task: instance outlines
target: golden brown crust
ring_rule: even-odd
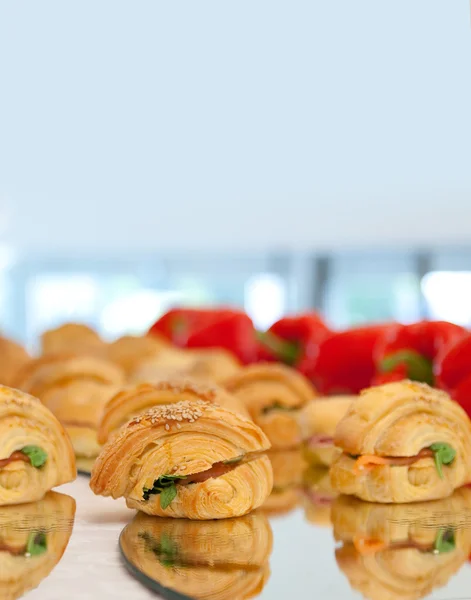
[[[0,384],[9,386],[13,385],[16,375],[30,359],[29,355],[23,347],[17,343],[9,339],[0,336],[0,355],[2,359],[0,363]]]
[[[199,381],[213,383],[221,383],[238,372],[241,367],[236,357],[224,349],[187,349],[183,350],[171,349],[164,349],[157,357],[141,362],[130,374],[129,381],[136,383],[155,383],[168,376],[183,377],[188,377]]]
[[[35,468],[29,462],[15,461],[0,469],[0,505],[17,504],[39,500],[52,488],[75,479],[76,474],[74,454],[69,438],[60,423],[48,409],[37,399],[17,390],[0,386],[0,459],[9,458],[15,451],[19,451],[26,446],[38,446],[47,453],[47,462],[40,468]]]
[[[227,600],[248,598],[260,592],[269,574],[268,564],[273,542],[271,528],[266,517],[258,512],[244,517],[199,523],[186,520],[158,519],[139,513],[124,530],[120,542],[126,559],[141,572],[162,585],[193,598],[217,600]]]
[[[0,535],[2,544],[20,549],[25,548],[30,534],[37,532],[42,532],[46,540],[46,551],[42,554],[33,557],[12,554],[6,551],[0,553],[0,597],[4,600],[15,600],[24,595],[27,591],[36,587],[52,570],[60,560],[68,544],[72,531],[75,512],[75,502],[73,498],[59,493],[49,492],[41,501],[18,506],[4,507],[0,514]]]
[[[94,382],[100,385],[112,385],[119,386],[124,384],[124,374],[116,365],[102,358],[80,356],[62,357],[56,356],[53,361],[38,362],[36,367],[22,383],[22,389],[27,392],[42,400],[44,395],[59,387],[66,388],[68,384],[79,380],[83,381]]]
[[[245,406],[237,399],[221,388],[205,385],[186,378],[172,378],[159,381],[153,384],[141,384],[124,388],[111,398],[105,407],[99,428],[98,437],[100,443],[105,443],[111,434],[133,417],[152,407],[167,404],[171,404],[182,401],[203,400],[248,416]]]
[[[471,480],[471,424],[465,412],[443,392],[431,388],[425,384],[404,381],[365,390],[351,406],[346,416],[339,424],[336,431],[336,443],[345,451],[332,465],[331,474],[332,483],[339,492],[356,496],[364,500],[375,502],[414,502],[444,498],[450,495],[454,490]],[[443,466],[443,478],[439,475],[433,457],[425,457],[409,465],[399,465],[384,464],[358,470],[355,459],[351,455],[382,457],[414,457],[422,451],[437,443],[449,444],[456,452],[456,456],[451,464]]]
[[[130,374],[134,370],[142,363],[159,355],[162,349],[168,348],[169,342],[163,338],[155,336],[134,336],[129,335],[119,338],[107,346],[106,353],[108,358],[122,369],[126,374]]]
[[[35,379],[37,372],[48,366],[76,357],[74,354],[61,353],[59,354],[48,354],[28,360],[15,375],[11,387],[30,393],[29,391],[32,387],[32,383]]]
[[[72,353],[83,354],[92,354],[101,353],[104,347],[104,343],[96,331],[89,327],[83,324],[71,323],[67,323],[55,328],[44,332],[41,337],[41,344],[42,354]]]
[[[284,365],[271,363],[260,363],[242,368],[240,373],[225,383],[226,389],[244,402],[251,416],[268,436],[274,449],[283,450],[299,446],[302,437],[299,421],[299,410],[316,395],[316,391],[307,379],[298,372]]]
[[[93,470],[90,486],[95,493],[116,498],[124,495],[129,506],[151,514],[198,519],[225,518],[242,515],[261,505],[272,488],[272,470],[268,457],[256,455],[270,447],[269,441],[260,429],[250,420],[243,416],[202,400],[195,400],[156,407],[134,418],[107,443],[97,461]],[[255,454],[254,459],[234,466],[231,471],[203,482],[184,486],[166,510],[160,507],[160,495],[153,495],[144,501],[143,490],[152,488],[155,480],[164,475],[185,476],[209,470],[216,465],[248,454]]]

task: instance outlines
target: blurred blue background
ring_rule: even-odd
[[[141,332],[172,303],[244,305],[259,327],[267,326],[283,312],[318,308],[336,326],[395,318],[406,322],[424,316],[449,319],[471,326],[471,51],[469,0],[398,0],[386,3],[375,0],[216,1],[182,2],[99,0],[43,2],[11,2],[0,5],[0,323],[4,332],[32,344],[41,330],[70,319],[92,323],[108,338],[129,331]]]

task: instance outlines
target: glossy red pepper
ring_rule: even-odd
[[[258,343],[253,323],[245,313],[236,311],[225,311],[225,313],[219,315],[211,321],[206,323],[191,333],[188,337],[186,347],[191,348],[223,348],[230,351],[242,361],[245,365],[256,361],[258,352]]]
[[[196,331],[218,319],[224,318],[233,311],[226,309],[205,309],[183,308],[172,308],[156,321],[149,330],[149,334],[158,334],[162,335],[168,339],[175,345],[179,347],[186,347],[190,336]]]
[[[385,324],[354,328],[334,334],[321,343],[317,357],[313,365],[313,382],[322,394],[326,395],[337,394],[357,394],[363,389],[371,385],[372,379],[375,373],[375,365],[373,359],[373,351],[379,339],[383,336],[385,331],[392,325]]]
[[[393,328],[388,330],[378,342],[375,352],[375,362],[378,375],[381,375],[383,382],[398,379],[398,373],[405,374],[406,378],[427,383],[435,386],[435,374],[437,370],[437,361],[444,350],[452,345],[465,334],[464,328],[452,323],[441,321],[423,321],[409,325],[397,325]]]
[[[297,369],[308,377],[321,342],[331,334],[330,330],[320,317],[315,313],[309,313],[300,316],[284,317],[273,324],[267,332],[262,332],[258,334],[260,345],[259,361],[280,361]]]

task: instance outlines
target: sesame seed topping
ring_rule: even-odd
[[[190,423],[194,423],[199,418],[203,415],[204,411],[210,409],[213,405],[209,402],[201,400],[185,401],[172,404],[153,407],[142,414],[132,419],[129,423],[130,426],[148,421],[151,425],[164,424],[166,430],[170,430],[170,425],[172,421],[186,421]],[[177,423],[177,427],[181,428],[180,423]]]

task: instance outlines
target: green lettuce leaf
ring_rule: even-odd
[[[161,495],[160,502],[161,507],[165,510],[176,497],[177,493],[176,481],[186,479],[186,476],[170,475],[163,475],[153,482],[153,488],[143,488],[143,499],[147,501],[151,495]]]
[[[31,445],[30,446],[26,446],[20,450],[24,454],[29,457],[32,466],[36,468],[40,468],[46,463],[47,459],[47,453],[41,448],[37,446]]]
[[[430,448],[434,453],[434,458],[437,471],[441,479],[445,478],[444,477],[442,466],[452,464],[456,456],[456,452],[453,447],[446,443],[439,442],[431,445]]]

